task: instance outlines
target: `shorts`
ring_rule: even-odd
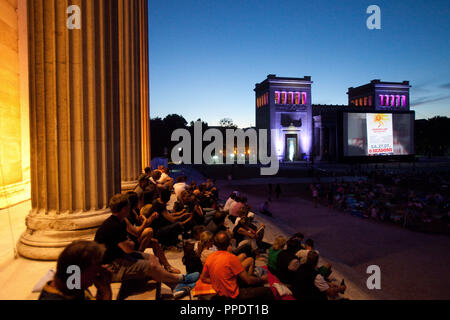
[[[131,254],[127,255],[127,257],[114,260],[111,264],[111,268],[113,271],[112,282],[120,282],[128,280],[140,280],[147,281],[151,279],[150,275],[155,263],[159,263],[156,257],[149,254],[138,252],[134,252]]]

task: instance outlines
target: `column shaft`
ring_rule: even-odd
[[[119,55],[120,67],[119,65],[120,103],[121,163],[122,185],[122,191],[133,189],[137,184],[137,179],[142,170],[141,143],[141,104],[140,67],[141,63],[140,58],[139,0],[119,0]]]
[[[151,165],[150,136],[150,127],[149,104],[149,63],[148,56],[149,58],[148,31],[148,0],[139,0],[140,26],[140,69],[141,75],[140,79],[141,83],[141,135],[142,169]]]
[[[20,254],[29,258],[48,260],[55,259],[63,248],[75,239],[92,239],[96,229],[109,214],[108,203],[111,196],[120,191],[120,156],[119,117],[118,74],[117,0],[104,1],[96,0],[75,0],[70,3],[81,8],[81,30],[67,28],[67,10],[68,4],[66,0],[28,0],[30,99],[31,171],[32,197],[32,210],[26,220],[27,230],[21,237],[18,247]]]

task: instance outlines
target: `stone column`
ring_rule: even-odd
[[[324,158],[324,127],[321,126],[320,129],[320,160],[323,160]]]
[[[336,127],[330,127],[329,132],[330,136],[329,141],[329,146],[330,150],[329,152],[330,156],[330,160],[337,160],[337,150],[336,131]]]
[[[139,0],[140,26],[140,68],[141,94],[141,135],[142,169],[151,165],[150,135],[150,126],[149,103],[149,49],[148,40],[149,42],[148,33],[148,0]]]
[[[21,237],[18,246],[19,253],[25,257],[42,260],[54,260],[65,246],[77,239],[93,239],[97,227],[109,216],[108,203],[111,196],[120,191],[120,156],[118,79],[117,0],[102,1],[96,0],[74,0],[70,3],[81,8],[81,30],[68,30],[67,25],[67,0],[28,0],[29,47],[31,182],[32,209],[26,220],[27,229]]]
[[[140,71],[140,37],[139,0],[119,0],[119,10],[118,29],[119,35],[119,59],[120,63],[119,68],[120,120],[120,132],[121,148],[120,152],[121,160],[122,191],[132,190],[137,184],[137,179],[142,171],[141,142],[141,104]]]

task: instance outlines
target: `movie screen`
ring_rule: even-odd
[[[414,120],[414,114],[410,113],[344,113],[344,156],[350,157],[353,156],[378,156],[409,155],[414,154],[413,124]]]

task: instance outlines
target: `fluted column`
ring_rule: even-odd
[[[137,179],[142,170],[141,145],[141,110],[140,65],[140,55],[139,0],[119,0],[119,17],[118,21],[119,31],[119,64],[120,124],[121,148],[120,152],[121,160],[122,191],[130,190],[137,185]]]
[[[25,257],[43,260],[55,260],[61,250],[75,239],[92,239],[96,229],[109,214],[108,203],[111,196],[120,191],[120,156],[118,79],[117,0],[74,0],[70,3],[81,8],[81,30],[70,30],[66,27],[68,2],[64,0],[28,0],[30,111],[32,209],[26,220],[27,229],[18,243],[19,253]]]
[[[148,0],[139,0],[140,8],[139,7],[140,17],[140,50],[141,90],[141,135],[142,169],[151,165],[150,135],[149,97],[149,47],[148,43],[149,39],[148,34]]]

